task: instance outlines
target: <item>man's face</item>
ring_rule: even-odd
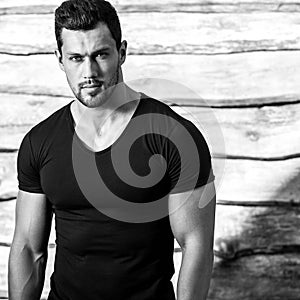
[[[106,102],[114,88],[111,88],[123,79],[120,78],[121,66],[125,62],[126,46],[126,41],[123,41],[118,52],[115,42],[107,25],[103,23],[99,23],[95,29],[84,31],[74,31],[63,28],[62,35],[63,44],[61,56],[57,50],[56,53],[61,69],[65,72],[69,85],[77,99],[83,104],[88,107],[97,107]]]

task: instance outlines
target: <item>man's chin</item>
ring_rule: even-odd
[[[81,103],[87,107],[91,108],[95,108],[101,106],[102,106],[111,98],[114,93],[116,85],[106,88],[102,87],[101,90],[95,90],[94,92],[83,89],[76,95],[76,97]]]
[[[102,92],[95,95],[89,94],[91,95],[81,95],[78,97],[77,98],[82,104],[89,108],[93,108],[98,107],[102,105],[108,100],[109,96],[109,95],[106,94],[108,93]]]

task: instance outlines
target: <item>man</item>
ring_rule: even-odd
[[[55,29],[58,47],[56,54],[59,63],[76,98],[30,130],[23,139],[18,155],[18,171],[19,189],[16,208],[16,226],[9,261],[9,300],[32,300],[39,299],[43,288],[47,258],[47,247],[53,211],[55,213],[56,251],[54,271],[51,277],[51,289],[48,300],[107,300],[166,300],[175,299],[171,278],[174,272],[173,259],[174,236],[181,245],[183,257],[177,287],[177,300],[195,300],[206,299],[212,270],[215,205],[215,192],[209,151],[204,139],[194,125],[174,112],[165,104],[133,90],[124,84],[121,66],[126,60],[127,42],[121,40],[121,31],[118,17],[115,10],[108,2],[100,0],[71,0],[63,3],[55,12]],[[127,156],[124,146],[132,134],[135,139]],[[192,138],[197,155],[185,155],[181,152],[195,153],[186,146]],[[117,171],[126,173],[129,165],[133,171],[121,179]],[[94,176],[93,164],[88,161],[92,156],[99,176]],[[114,156],[118,163],[113,165]]]

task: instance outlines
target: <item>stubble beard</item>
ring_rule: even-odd
[[[92,94],[84,96],[82,93],[82,89],[79,89],[79,92],[75,94],[75,97],[85,106],[89,108],[95,108],[103,105],[107,101],[114,90],[115,86],[118,84],[120,75],[119,64],[115,72],[106,85],[105,87],[104,83],[101,87],[101,90],[94,95]]]

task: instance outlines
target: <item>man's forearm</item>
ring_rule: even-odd
[[[24,246],[22,247],[13,245],[10,252],[9,261],[8,277],[9,297],[10,300],[39,300],[41,295],[44,283],[46,263],[47,263],[47,252],[43,253],[39,255],[34,255],[32,251],[28,247]]]
[[[177,288],[177,300],[204,300],[207,298],[212,272],[214,256],[213,255],[213,251],[206,255],[200,253],[196,246],[190,246],[185,249],[183,249],[181,266],[178,279]]]

